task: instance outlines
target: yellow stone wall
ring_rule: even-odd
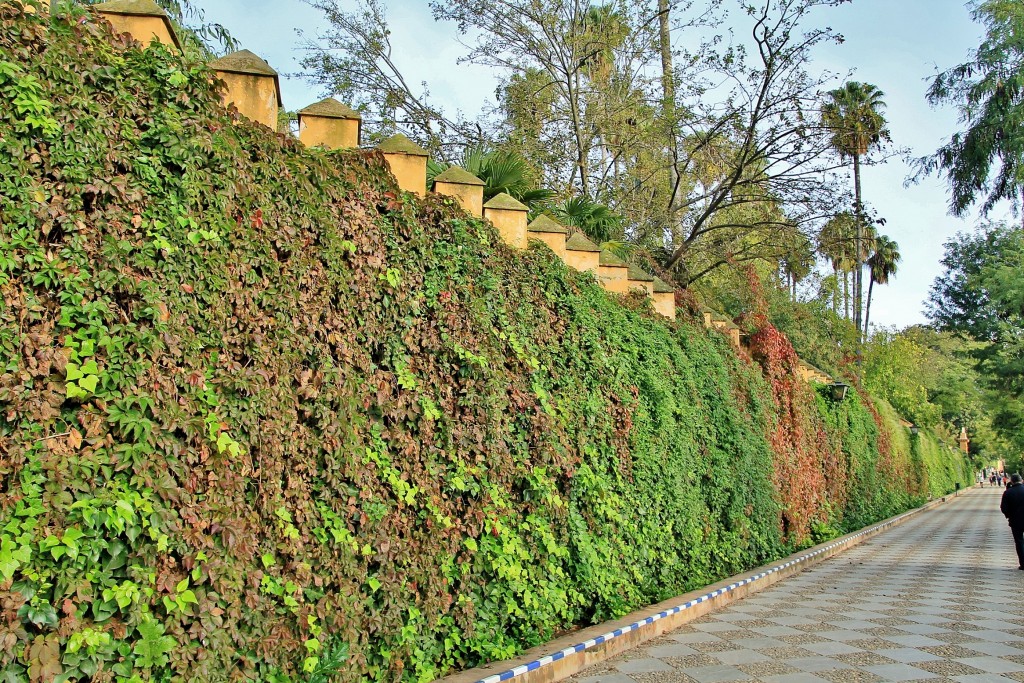
[[[99,12],[102,16],[110,22],[117,33],[127,33],[144,45],[149,45],[154,37],[161,43],[173,47],[175,42],[168,29],[166,23],[162,18],[153,16],[128,15]],[[275,108],[275,121],[276,119],[276,106]]]
[[[566,235],[562,233],[546,232],[529,232],[528,239],[535,239],[544,242],[561,260],[566,261]]]
[[[331,149],[339,149],[354,148],[359,146],[359,121],[354,119],[346,119],[299,115],[299,140],[308,147],[321,146]]]
[[[455,198],[466,212],[474,216],[479,217],[483,215],[483,186],[477,185],[470,185],[458,183],[436,182],[434,191],[438,194]]]
[[[484,217],[492,222],[498,230],[503,240],[512,247],[523,249],[527,249],[527,233],[528,217],[526,211],[499,209],[485,209]]]
[[[729,337],[731,342],[734,347],[738,349],[740,346],[740,331],[737,327],[729,330]]]
[[[599,265],[598,272],[598,278],[604,288],[610,292],[626,294],[629,290],[628,268],[619,266],[611,266]]]
[[[227,84],[223,99],[226,104],[234,104],[241,114],[276,131],[278,120],[278,101],[274,78],[267,76],[219,72],[216,75]]]
[[[654,290],[653,282],[649,282],[640,280],[635,280],[631,279],[627,281],[629,290],[636,289],[645,292],[649,296],[653,296]]]
[[[600,253],[598,252],[567,250],[566,252],[565,261],[567,265],[581,272],[597,272],[599,267]]]
[[[674,320],[676,317],[675,296],[673,292],[657,292],[653,294],[653,302],[655,311],[668,318]]]
[[[397,181],[400,189],[422,196],[426,195],[426,165],[427,157],[400,153],[385,153],[384,157]]]

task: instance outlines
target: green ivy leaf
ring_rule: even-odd
[[[141,639],[135,643],[133,650],[137,658],[135,663],[144,668],[150,668],[166,664],[169,660],[166,655],[173,650],[176,645],[175,639],[169,636],[164,635],[164,625],[153,619],[148,619],[143,621],[138,625],[137,629]]]

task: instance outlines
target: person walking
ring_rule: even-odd
[[[1019,564],[1019,569],[1024,570],[1024,485],[1020,474],[1016,473],[1010,477],[1010,485],[1004,492],[1001,499],[1000,510],[1008,520],[1014,542]]]

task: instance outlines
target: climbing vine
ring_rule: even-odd
[[[402,194],[376,153],[308,150],[222,109],[207,68],[155,45],[144,50],[80,9],[50,17],[23,14],[0,6],[0,613],[0,664],[9,680],[105,680],[428,681],[459,668],[508,657],[576,625],[604,620],[778,557],[802,541],[828,501],[841,508],[845,500],[823,490],[847,435],[837,418],[824,462],[811,453],[824,437],[796,431],[814,397],[791,385],[789,402],[779,402],[774,360],[763,371],[694,321],[666,324],[642,297],[609,297],[591,276],[570,271],[545,247],[510,251],[490,225],[468,218],[447,200]],[[781,341],[765,331],[756,358],[789,361]],[[815,504],[806,515],[794,509],[798,500]]]

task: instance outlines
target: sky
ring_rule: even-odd
[[[818,10],[812,19],[843,34],[844,43],[818,48],[812,68],[844,74],[852,71],[852,79],[876,85],[885,94],[886,114],[894,145],[908,149],[911,158],[933,153],[958,127],[956,112],[950,108],[932,109],[924,99],[929,76],[963,61],[983,37],[983,27],[973,22],[962,0],[854,0],[834,8]],[[933,280],[942,272],[943,243],[959,231],[970,231],[978,222],[977,216],[960,219],[947,215],[948,193],[944,182],[934,177],[908,187],[904,184],[911,170],[902,155],[862,170],[863,198],[887,223],[881,230],[899,244],[902,260],[895,278],[886,287],[875,287],[870,318],[875,325],[899,328],[926,322],[924,303]],[[460,109],[472,118],[486,101],[494,102],[495,78],[484,68],[456,62],[466,52],[453,25],[434,23],[426,0],[383,0],[388,12],[396,61],[410,83],[429,82],[432,98],[452,114]],[[301,79],[302,32],[311,39],[325,23],[321,14],[299,0],[195,0],[205,11],[207,20],[223,24],[244,46],[263,57],[281,74],[284,106],[294,111],[327,96]],[[1008,217],[1001,207],[990,218]]]

